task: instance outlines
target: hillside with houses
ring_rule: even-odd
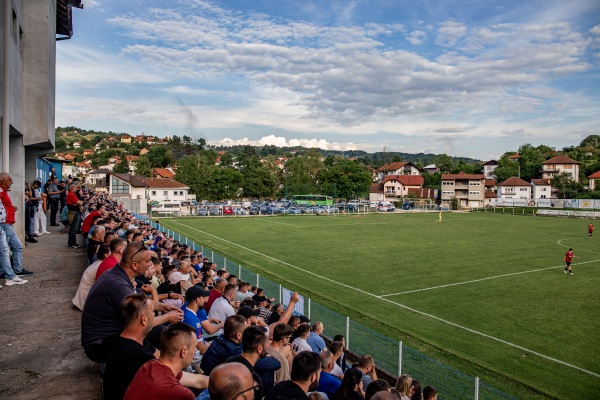
[[[561,198],[579,198],[600,199],[600,139],[598,135],[590,135],[577,145],[558,150],[542,145],[525,144],[495,160],[478,160],[438,154],[408,154],[391,152],[367,153],[363,151],[329,151],[320,149],[237,146],[229,148],[208,146],[203,139],[195,140],[189,137],[167,136],[160,138],[151,135],[88,131],[72,127],[56,128],[56,152],[41,158],[46,162],[60,167],[62,176],[78,177],[97,190],[120,195],[155,201],[186,201],[193,198],[211,200],[289,197],[296,194],[319,193],[345,200],[357,198],[396,203],[410,199],[440,204],[449,208],[478,208],[517,199],[528,204],[542,199]],[[116,187],[131,185],[127,193],[115,193],[111,183]],[[160,179],[178,184],[164,184],[165,188],[160,187]],[[132,183],[144,188],[143,193],[133,189]]]

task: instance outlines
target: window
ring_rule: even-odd
[[[130,189],[129,184],[113,176],[111,178],[112,190],[113,194],[128,194],[130,193]]]
[[[469,195],[480,195],[480,191],[469,191]]]
[[[168,191],[163,191],[163,195],[166,196],[168,196]]]
[[[156,195],[156,191],[151,191],[151,195],[155,196]]]
[[[443,180],[442,185],[454,185],[454,181],[444,181]]]
[[[480,182],[469,182],[469,185],[472,186],[480,186]]]
[[[454,195],[454,192],[452,191],[442,191],[442,194],[445,195]]]
[[[183,196],[185,194],[183,193],[185,192],[181,191],[180,190],[179,195]]]
[[[520,190],[522,192],[527,192],[528,190],[529,189],[525,187],[521,187]]]
[[[514,188],[512,187],[505,187],[504,189],[503,187],[503,192],[507,194],[513,194],[514,192]]]
[[[546,198],[546,195],[541,195],[540,198]]]

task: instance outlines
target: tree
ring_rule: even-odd
[[[260,166],[253,168],[248,168],[243,171],[243,178],[242,188],[244,197],[259,198],[271,197],[274,193],[276,188],[275,186],[276,182],[272,175],[265,167]]]
[[[176,180],[189,186],[192,192],[196,194],[197,198],[208,198],[210,191],[208,188],[209,177],[219,169],[215,164],[216,153],[212,151],[201,151],[200,154],[193,156],[186,156],[179,160],[175,178]]]
[[[427,173],[423,173],[422,176],[424,180],[424,184],[423,187],[426,188],[436,188],[440,189],[441,187],[441,180],[442,174],[438,172],[438,173],[431,174]]]
[[[315,149],[311,149],[304,155],[292,158],[286,163],[284,176],[285,178],[286,197],[302,194],[312,194],[317,193],[318,189],[317,184],[317,173],[323,166],[321,159],[321,154]]]
[[[519,163],[518,163],[509,158],[516,153],[512,152],[506,152],[498,161],[498,167],[494,170],[494,174],[496,179],[499,183],[511,177],[519,175],[519,171],[520,167]]]
[[[118,173],[129,173],[129,165],[127,159],[123,156],[120,161],[114,165],[113,170],[113,172]]]
[[[445,154],[441,154],[436,156],[435,156],[433,162],[434,160],[435,165],[440,169],[440,172],[445,173],[449,173],[452,169],[454,163],[451,157]]]
[[[145,156],[141,156],[136,160],[135,161],[135,167],[136,173],[137,175],[141,175],[146,177],[150,177],[152,172],[152,166],[150,160]]]
[[[332,165],[322,169],[317,174],[317,180],[321,189],[321,193],[333,196],[337,198],[355,198],[369,193],[372,178],[370,172],[356,162],[339,157],[333,161]]]
[[[150,160],[153,168],[163,168],[169,165],[172,161],[172,151],[168,150],[166,146],[156,145],[149,148],[148,159]]]
[[[243,176],[241,172],[231,168],[220,168],[208,177],[206,191],[207,189],[208,194],[207,198],[211,200],[232,199],[238,197],[243,181]]]
[[[552,187],[558,190],[558,197],[565,199],[573,199],[577,197],[579,193],[583,190],[583,184],[574,181],[572,175],[566,172],[561,172],[563,173],[555,174],[551,181]]]

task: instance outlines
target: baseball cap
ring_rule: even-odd
[[[175,284],[185,279],[181,273],[179,272],[173,272],[169,277],[169,281],[171,284]]]
[[[208,297],[210,294],[210,292],[197,285],[193,285],[195,286],[191,286],[186,292],[185,295],[186,299],[188,302],[196,300],[199,297]]]
[[[236,314],[241,315],[248,319],[252,316],[258,316],[260,312],[260,310],[251,308],[252,307],[245,306],[241,306]]]

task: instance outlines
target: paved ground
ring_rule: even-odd
[[[67,248],[67,234],[60,234],[59,227],[48,227],[52,233],[38,238],[38,243],[26,245],[23,256],[25,268],[35,272],[27,284],[8,287],[1,280],[0,300],[0,399],[101,399],[99,367],[87,359],[80,345],[80,322],[81,312],[72,305],[71,301],[76,291],[81,275],[87,264],[83,250]]]

